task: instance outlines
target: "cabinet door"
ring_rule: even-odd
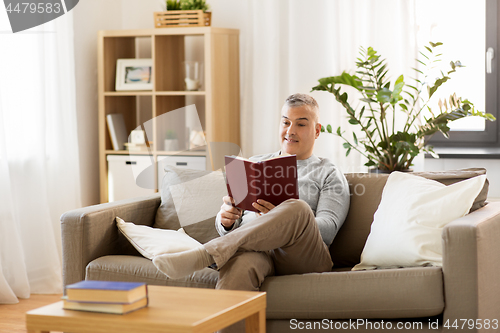
[[[150,185],[154,183],[154,174],[153,170],[154,166],[150,156],[130,155],[107,155],[108,167],[108,198],[109,202],[136,197],[150,195],[155,193],[155,189]]]
[[[166,171],[164,169],[166,165],[170,166],[199,170],[206,170],[206,156],[182,156],[176,155],[174,156],[158,156],[158,189],[161,189],[161,184]]]

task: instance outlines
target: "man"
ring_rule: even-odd
[[[303,94],[294,94],[287,98],[281,112],[282,116],[279,134],[281,150],[273,154],[254,156],[250,160],[259,161],[285,153],[296,154],[299,191],[299,200],[292,199],[275,206],[266,201],[260,199],[252,205],[261,213],[240,210],[232,206],[233,199],[227,195],[223,199],[223,203],[216,219],[216,227],[221,237],[212,240],[196,249],[178,253],[161,255],[152,260],[156,267],[171,278],[181,278],[215,263],[219,271],[218,289],[249,290],[259,290],[264,278],[270,275],[299,274],[330,271],[333,266],[329,252],[329,247],[347,215],[349,204],[349,191],[347,182],[343,174],[327,159],[316,157],[313,153],[314,143],[320,134],[319,111],[317,102],[310,96]]]

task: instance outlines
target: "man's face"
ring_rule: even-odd
[[[312,155],[315,139],[320,135],[321,125],[316,122],[316,113],[307,106],[291,107],[285,105],[282,110],[282,116],[280,126],[280,135],[281,151],[284,153],[293,154],[297,155],[297,159],[301,160],[309,158]]]

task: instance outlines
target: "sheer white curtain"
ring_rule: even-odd
[[[61,258],[61,245],[59,217],[64,212],[81,206],[80,195],[80,179],[76,125],[75,88],[73,42],[73,21],[71,12],[55,20],[25,32],[15,34],[9,33],[10,29],[6,13],[0,9],[0,43],[2,50],[0,54],[0,271],[0,303],[17,303],[19,298],[27,298],[32,293],[62,293]]]
[[[245,156],[279,150],[277,131],[280,116],[279,111],[287,95],[297,92],[309,93],[319,78],[341,74],[345,70],[354,75],[356,60],[360,46],[367,47],[372,46],[388,60],[392,82],[402,73],[407,78],[414,76],[411,67],[415,67],[416,49],[416,37],[413,0],[312,0],[308,1],[294,0],[248,0],[245,4],[245,23],[241,30],[242,56],[243,69],[241,74],[242,94],[242,149]],[[327,133],[320,135],[315,147],[315,155],[331,158],[344,172],[365,170],[362,166],[366,161],[355,151],[346,159],[341,140],[335,136]],[[320,122],[330,124],[336,129],[339,125],[347,130],[348,126],[345,112],[335,101],[333,95],[326,92],[314,92],[310,94],[317,99],[321,110]],[[350,95],[350,100],[355,106],[357,99]]]

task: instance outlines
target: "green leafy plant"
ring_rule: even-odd
[[[180,0],[166,0],[166,6],[167,10],[181,10]]]
[[[209,5],[207,4],[205,0],[166,0],[167,8],[167,10],[203,10],[204,12],[208,10],[209,9]]]
[[[167,130],[165,135],[165,139],[169,140],[176,139],[177,139],[177,135],[176,135],[175,131],[171,130]]]
[[[360,48],[360,55],[356,63],[356,75],[351,75],[345,71],[339,76],[321,78],[318,85],[312,88],[312,91],[326,91],[332,93],[337,101],[346,109],[349,123],[361,129],[364,137],[358,137],[353,131],[352,138],[347,138],[339,125],[335,133],[344,140],[343,146],[346,150],[346,156],[354,149],[368,159],[366,166],[375,166],[381,170],[389,171],[406,170],[411,167],[413,159],[421,152],[426,152],[438,157],[431,146],[426,145],[425,139],[439,131],[447,138],[450,130],[449,122],[469,116],[479,116],[491,121],[496,120],[493,115],[476,110],[472,102],[459,98],[454,94],[447,98],[438,102],[439,113],[428,105],[431,98],[459,67],[463,67],[459,61],[450,63],[450,70],[431,82],[429,75],[441,57],[439,47],[442,43],[431,43],[420,54],[424,60],[416,60],[422,65],[422,69],[412,68],[423,77],[412,79],[412,85],[405,82],[403,75],[400,75],[392,85],[387,76],[388,70],[387,62],[372,48]],[[361,106],[359,110],[352,107],[348,101],[348,94],[340,91],[342,85],[353,87],[361,93]],[[331,124],[321,128],[322,132],[334,133]],[[396,117],[403,117],[405,124],[397,128]],[[429,110],[430,117],[424,117],[423,110]]]

